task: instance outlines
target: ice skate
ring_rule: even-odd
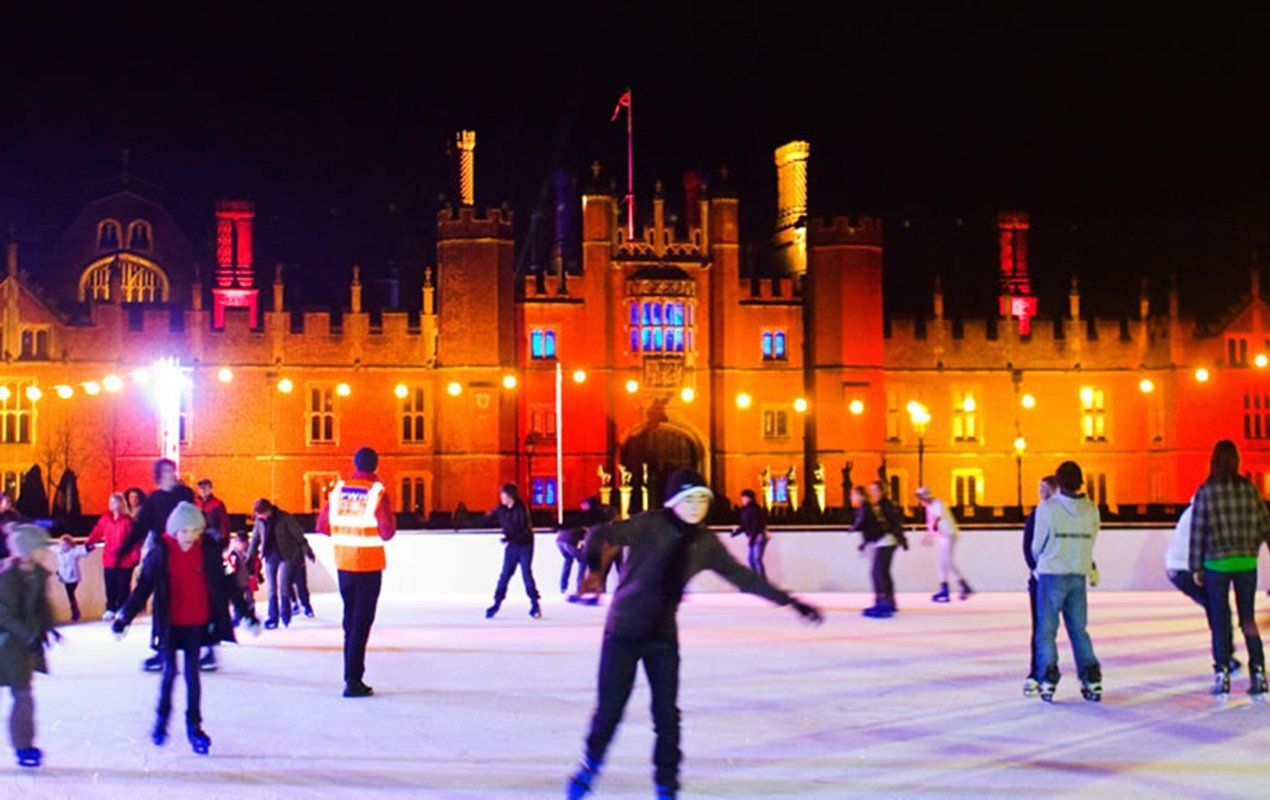
[[[1088,669],[1081,682],[1081,692],[1084,699],[1090,702],[1101,702],[1102,694],[1102,688],[1101,671],[1099,666],[1094,666]]]
[[[592,762],[588,759],[584,759],[577,772],[570,777],[566,785],[566,790],[565,794],[566,800],[581,800],[592,793],[592,784],[599,771],[599,765]]]
[[[542,611],[538,600],[533,600],[528,615],[538,620],[542,618]]]
[[[167,719],[162,716],[156,716],[156,720],[151,733],[151,739],[154,745],[159,746],[163,746],[166,742],[168,737],[167,728]]]
[[[974,592],[974,591],[965,579],[960,579],[960,592],[959,599],[963,601],[967,600]]]
[[[199,669],[203,672],[213,672],[218,670],[218,664],[215,653],[215,649],[207,648],[206,652],[202,656],[199,661]]]
[[[950,602],[950,597],[949,588],[947,583],[940,583],[941,589],[931,597],[932,602],[939,603],[946,603]]]
[[[675,788],[658,785],[655,788],[655,794],[656,800],[675,800],[677,797],[677,791]]]
[[[1252,666],[1250,670],[1250,680],[1249,695],[1254,702],[1263,705],[1267,705],[1267,679],[1264,667],[1258,666]]]
[[[501,608],[501,601],[496,601],[493,605],[486,609],[485,614],[486,619],[491,619],[495,617]]]
[[[1022,692],[1025,698],[1037,697],[1040,689],[1040,684],[1034,677],[1030,676],[1023,682]]]
[[[862,610],[862,615],[866,617],[882,619],[883,618],[889,618],[892,614],[881,601],[880,601],[873,606]]]
[[[15,754],[18,766],[25,768],[36,768],[42,766],[42,751],[34,747],[16,749]]]
[[[1215,704],[1219,706],[1225,706],[1229,699],[1230,687],[1230,675],[1228,669],[1216,669],[1214,673],[1213,687],[1211,693],[1214,699]]]
[[[361,681],[354,684],[347,684],[343,693],[343,697],[348,698],[360,698],[373,696],[374,692],[373,688]]]
[[[201,755],[207,755],[210,750],[211,741],[209,736],[202,729],[198,723],[187,723],[187,736],[194,753]]]
[[[102,620],[106,622],[112,622],[117,614],[113,611],[108,610],[102,615]]]
[[[1057,668],[1051,668],[1039,682],[1038,695],[1043,702],[1052,703],[1059,679],[1059,674]]]

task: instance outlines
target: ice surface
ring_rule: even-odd
[[[977,595],[967,602],[934,607],[924,596],[901,596],[902,614],[888,622],[862,619],[860,595],[816,595],[831,615],[823,628],[806,628],[791,611],[737,595],[697,595],[682,608],[685,798],[977,797],[1265,797],[1270,786],[1270,709],[1250,706],[1242,673],[1229,709],[1211,708],[1206,633],[1199,609],[1177,593],[1094,593],[1091,597],[1092,635],[1104,666],[1106,693],[1102,706],[1081,701],[1065,643],[1061,651],[1066,674],[1053,707],[1019,696],[1027,662],[1027,603],[1025,594]],[[204,678],[205,728],[214,740],[211,757],[193,756],[177,724],[170,744],[158,749],[147,740],[158,677],[139,672],[149,622],[141,619],[124,642],[115,642],[101,622],[65,628],[66,642],[51,653],[54,674],[37,680],[39,740],[47,765],[36,773],[0,763],[0,797],[251,798],[297,797],[556,798],[577,756],[591,706],[603,609],[579,608],[551,599],[542,622],[529,619],[524,599],[514,593],[497,621],[482,619],[486,597],[434,599],[384,598],[366,676],[379,695],[369,700],[341,699],[341,642],[336,595],[319,596],[317,617],[222,650],[222,671]],[[649,798],[651,740],[646,687],[641,684],[633,697],[596,798]],[[183,687],[178,684],[174,724],[184,710]]]

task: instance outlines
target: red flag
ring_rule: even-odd
[[[616,121],[623,107],[629,108],[631,104],[631,91],[629,88],[619,97],[610,121]]]

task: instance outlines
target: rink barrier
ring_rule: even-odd
[[[503,549],[498,531],[402,531],[386,546],[388,563],[383,590],[386,594],[409,596],[491,596],[502,563]],[[858,552],[859,537],[836,528],[777,529],[767,549],[766,565],[770,581],[786,589],[802,592],[869,592],[869,564]],[[1172,528],[1118,527],[1102,530],[1094,550],[1101,577],[1099,591],[1173,590],[1166,577],[1163,560]],[[955,553],[955,562],[976,591],[1019,591],[1026,587],[1027,576],[1018,529],[962,529]],[[896,553],[894,575],[898,592],[933,592],[937,587],[933,547],[925,545],[923,531],[909,532],[910,550]],[[558,596],[562,562],[553,531],[536,533],[534,570],[540,593],[548,599]],[[77,595],[87,620],[99,619],[105,601],[99,548],[81,563],[83,576]],[[324,535],[307,535],[319,560],[308,568],[310,587],[313,592],[337,591],[331,539]],[[692,580],[690,591],[731,591],[730,585],[709,572]],[[66,597],[55,576],[49,583],[49,595],[59,619],[69,618]],[[741,563],[746,563],[746,539],[718,531],[719,538]],[[508,595],[512,601],[524,595],[520,575],[515,575]],[[1270,573],[1270,556],[1262,551],[1260,569],[1262,577]]]

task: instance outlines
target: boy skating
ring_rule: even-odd
[[[1060,677],[1056,639],[1060,614],[1072,646],[1085,699],[1095,702],[1101,701],[1102,685],[1101,671],[1087,629],[1087,602],[1086,585],[1093,567],[1092,554],[1100,523],[1098,508],[1082,493],[1083,473],[1076,463],[1068,461],[1061,464],[1055,474],[1060,492],[1037,508],[1032,552],[1036,560],[1038,619],[1034,645],[1037,671],[1040,677],[1040,698],[1051,703]]]
[[[207,755],[212,741],[201,727],[200,648],[235,639],[229,612],[230,603],[246,618],[253,635],[261,626],[239,590],[233,575],[225,573],[220,542],[205,534],[205,517],[193,503],[180,502],[167,519],[165,535],[151,547],[143,561],[141,575],[132,594],[112,624],[112,631],[120,637],[153,594],[151,646],[158,652],[162,665],[160,693],[151,737],[155,745],[166,744],[172,694],[177,672],[177,653],[183,653],[187,701],[186,724],[187,737],[195,754]]]
[[[598,698],[581,766],[566,784],[566,798],[577,800],[589,794],[633,688],[637,668],[642,661],[651,689],[656,744],[653,758],[658,798],[669,799],[677,796],[682,755],[679,748],[680,714],[677,704],[679,673],[679,654],[676,615],[686,584],[698,572],[711,569],[745,592],[758,595],[778,605],[791,605],[806,619],[817,624],[823,620],[820,610],[774,587],[733,559],[712,532],[703,526],[713,495],[700,475],[681,468],[668,479],[665,507],[602,528],[588,545],[589,580],[599,580],[603,552],[619,546],[630,548],[608,615],[599,666]]]
[[[9,559],[0,574],[0,641],[0,686],[9,686],[13,699],[9,724],[11,741],[19,766],[33,768],[42,765],[42,752],[34,746],[35,714],[32,681],[35,672],[47,672],[44,650],[50,637],[59,638],[54,628],[52,610],[45,591],[53,560],[49,551],[50,541],[43,529],[29,524],[15,524],[5,538]]]
[[[958,525],[946,503],[937,497],[926,487],[920,487],[916,492],[916,498],[924,508],[927,534],[927,543],[933,543],[936,548],[936,564],[940,590],[930,599],[937,603],[946,603],[950,601],[949,583],[952,575],[956,575],[960,590],[960,599],[964,601],[974,592],[954,562],[954,552],[959,534]]]

